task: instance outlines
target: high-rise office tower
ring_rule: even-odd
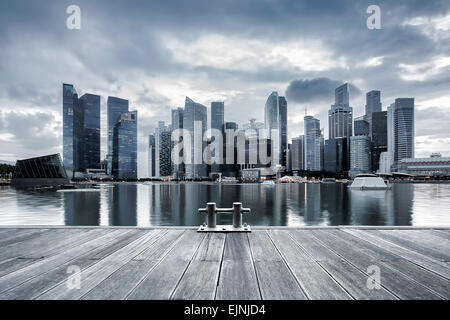
[[[63,151],[64,165],[70,178],[74,177],[76,172],[84,173],[88,169],[100,169],[100,98],[98,95],[86,94],[79,98],[73,86],[69,84],[63,84]]]
[[[122,113],[116,122],[113,132],[112,167],[112,175],[117,179],[137,179],[137,111],[132,111],[130,112]]]
[[[291,170],[294,171],[300,171],[304,170],[304,144],[305,140],[304,135],[300,135],[299,137],[295,138],[292,139],[291,147],[290,151],[291,163]]]
[[[207,176],[207,169],[206,164],[203,159],[203,152],[206,147],[206,142],[203,138],[207,128],[207,108],[203,105],[195,102],[188,97],[186,97],[183,118],[183,127],[190,135],[190,146],[184,136],[183,141],[185,156],[184,155],[185,163],[185,175],[187,179],[193,179],[202,178]]]
[[[79,142],[81,143],[80,150],[82,155],[80,155],[80,163],[79,170],[84,172],[88,169],[100,169],[101,166],[100,161],[100,108],[100,95],[84,94],[79,100],[79,105],[83,115],[82,128],[82,138]]]
[[[375,112],[380,112],[382,111],[381,98],[381,92],[378,90],[373,90],[371,91],[366,93],[366,98],[365,113],[366,117]]]
[[[347,83],[335,89],[335,104],[333,104],[328,112],[329,130],[329,139],[339,138],[347,138],[351,136],[353,131],[352,127],[353,117],[353,109],[349,105],[349,87]]]
[[[129,104],[128,100],[123,99],[109,96],[107,100],[107,152],[108,168],[107,173],[112,175],[113,147],[113,140],[114,128],[121,115],[122,114],[128,112]]]
[[[282,154],[281,137],[281,129],[280,127],[281,123],[280,118],[279,97],[277,92],[272,92],[267,99],[265,106],[265,127],[267,138],[272,139],[271,148],[272,146],[271,156],[272,154],[272,167],[282,163],[282,157],[279,156]]]
[[[170,176],[172,173],[171,148],[171,136],[172,130],[170,126],[165,125],[164,121],[159,121],[158,126],[155,131],[155,173],[156,177],[163,177]]]
[[[63,163],[66,170],[69,178],[72,178],[74,170],[74,155],[75,151],[74,138],[74,110],[78,108],[78,95],[72,84],[63,84],[63,111],[62,109],[63,119]]]
[[[354,135],[369,135],[370,128],[369,126],[369,122],[367,121],[365,116],[361,116],[357,118],[355,118],[354,123]]]
[[[348,171],[347,163],[349,146],[347,146],[348,140],[347,138],[336,138],[334,139],[329,139],[325,141],[324,150],[324,171],[331,173],[343,173]]]
[[[155,136],[152,134],[149,135],[148,155],[148,176],[151,177],[155,177],[156,175],[156,167],[155,169],[156,161],[156,153]]]
[[[220,131],[223,132],[224,124],[225,123],[224,118],[224,102],[211,102],[211,129],[215,129]]]
[[[379,168],[380,157],[381,153],[386,152],[388,140],[387,135],[387,111],[382,111],[378,112],[372,112],[371,117],[370,136],[372,144],[372,148],[371,152],[372,158],[371,163],[372,167],[372,171],[378,171],[380,167]]]
[[[364,173],[369,173],[371,169],[371,158],[370,154],[371,146],[371,141],[369,137],[364,135],[350,137],[350,165],[349,176],[352,178],[356,177],[356,175]]]
[[[279,103],[278,101],[279,107],[279,117],[280,139],[280,157],[279,155],[280,163],[281,165],[286,167],[287,165],[287,148],[288,144],[287,137],[287,102],[285,98],[286,97],[280,96],[278,97]]]
[[[385,173],[391,173],[391,170],[394,163],[395,144],[394,139],[394,115],[395,103],[392,103],[387,109],[387,152],[382,153],[380,156],[380,167],[379,171]]]
[[[221,132],[223,138],[225,138],[224,133],[224,125],[225,123],[224,118],[224,102],[211,102],[211,130],[217,130]],[[211,166],[211,172],[222,172],[223,168],[225,149],[225,145],[222,139],[222,150],[212,150],[213,154],[211,156],[223,159],[221,160],[222,164],[214,162]]]
[[[265,122],[265,127],[268,138],[270,138],[272,133],[272,130],[279,130],[279,104],[278,93],[276,92],[272,92],[267,99],[265,106],[264,112]]]
[[[183,140],[181,131],[183,128],[183,124],[184,108],[177,108],[172,110],[171,116],[172,138],[172,150],[174,150],[174,144],[181,143],[181,145]],[[180,179],[184,178],[185,168],[184,163],[173,163],[172,165],[173,177],[176,179]],[[181,149],[178,155],[181,160],[183,156],[183,150]]]
[[[322,170],[321,165],[322,161],[321,156],[321,137],[320,120],[315,118],[311,116],[304,116],[304,125],[305,147],[305,157],[304,166],[305,170],[314,171],[318,171]]]
[[[393,113],[393,120],[394,130],[393,134],[394,138],[394,158],[395,164],[401,160],[407,158],[414,158],[415,145],[414,144],[415,139],[414,112],[414,98],[397,98],[395,101]]]
[[[233,122],[225,122],[224,126],[225,130],[224,141],[224,146],[225,154],[224,152],[225,161],[222,167],[222,172],[224,176],[233,177],[237,177],[239,172],[240,166],[238,163],[238,135],[237,133],[238,127],[237,123]],[[241,133],[244,134],[244,132]]]

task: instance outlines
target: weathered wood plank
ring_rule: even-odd
[[[36,237],[16,243],[9,244],[0,250],[0,262],[8,259],[17,257],[38,259],[43,256],[37,253],[47,248],[53,248],[66,239],[76,238],[79,235],[78,230],[53,229],[36,235]],[[91,230],[92,233],[103,233],[110,232],[107,230],[95,230]],[[81,232],[85,233],[89,231],[88,230]]]
[[[113,246],[117,243],[122,243],[122,241],[132,230],[117,230],[118,236],[115,238],[110,238],[110,241],[102,244],[78,258],[69,261],[45,273],[39,275],[6,292],[0,294],[0,299],[33,299],[43,293],[55,286],[63,282],[67,284],[69,276],[68,271],[70,266],[79,268],[79,270],[83,270],[99,261],[87,258],[91,252],[93,253],[104,250],[106,248]]]
[[[96,263],[90,267],[82,271],[80,275],[83,280],[83,284],[79,290],[69,290],[65,284],[61,284],[55,287],[38,297],[38,299],[59,299],[70,300],[79,299],[132,259],[150,247],[154,246],[158,246],[158,242],[162,239],[164,239],[166,235],[171,238],[171,234],[181,234],[183,230],[175,230],[163,231],[165,234],[158,238],[159,231],[153,232],[151,230],[142,237]]]
[[[248,235],[252,252],[260,290],[263,300],[306,300],[306,296],[284,261],[275,247],[266,231],[258,230]]]
[[[205,237],[205,233],[198,233],[192,230],[188,230],[179,241],[177,246],[164,257],[159,264],[154,267],[147,275],[129,294],[125,295],[127,299],[138,300],[148,299],[153,300],[168,300],[171,296],[198,249]]]
[[[342,230],[353,235],[363,240],[370,242],[375,245],[382,247],[382,248],[410,261],[443,277],[450,281],[450,271],[449,267],[445,263],[431,258],[418,252],[412,251],[392,242],[389,241],[379,235],[378,235],[361,230],[350,229],[346,229]]]
[[[317,263],[310,258],[292,239],[287,232],[279,230],[271,230],[269,234],[277,248],[309,299],[351,299],[350,295]]]
[[[49,232],[49,229],[15,229],[11,230],[7,230],[2,234],[0,236],[0,247],[3,247],[12,244],[20,242],[38,237],[41,233]]]
[[[0,265],[0,277],[2,277],[19,269],[32,264],[36,262],[39,259],[30,259],[16,258],[12,258],[2,262]]]
[[[193,260],[187,269],[171,298],[176,300],[195,299],[202,300],[215,298],[216,289],[225,242],[225,234],[221,233],[209,233],[201,245]]]
[[[40,243],[40,246],[36,248],[21,257],[27,258],[31,258],[38,259],[51,256],[65,251],[69,249],[80,245],[94,239],[100,235],[107,234],[113,239],[115,235],[120,235],[128,230],[122,230],[121,232],[117,232],[117,230],[109,229],[102,229],[102,232],[98,233],[96,229],[88,230],[86,231],[79,229],[74,231],[74,233],[67,234],[51,240],[46,243]]]
[[[343,235],[344,231],[332,230],[312,230],[311,233],[326,246],[360,270],[368,275],[368,268],[372,266],[378,266],[381,271],[381,282],[384,287],[401,299],[441,299],[438,295],[429,289],[420,284],[410,277],[397,270],[392,268],[384,262],[390,257],[384,256],[381,252],[372,250],[366,246],[362,245],[360,240],[357,241],[356,245],[345,240]],[[341,232],[338,234],[335,232]]]
[[[372,251],[374,256],[378,255],[380,259],[383,263],[391,268],[399,271],[433,292],[439,294],[441,297],[446,298],[450,297],[450,282],[447,280],[405,259],[381,247],[366,241],[360,241],[360,239],[347,233],[340,231],[336,231],[336,234],[340,237],[344,238],[349,244],[354,246],[359,245],[367,248]]]
[[[432,247],[428,247],[423,243],[418,243],[408,238],[403,235],[396,233],[397,230],[385,230],[366,230],[370,233],[377,234],[386,239],[407,249],[420,253],[441,261],[445,261],[449,257],[441,252],[440,252]]]
[[[223,253],[225,238],[225,234],[220,233],[216,235],[209,233],[200,247],[195,257],[196,260],[201,261],[221,261]]]
[[[429,230],[395,230],[394,233],[398,233],[402,236],[416,243],[419,243],[430,249],[440,251],[444,256],[444,261],[450,261],[450,240],[442,239],[444,238],[436,236]]]
[[[109,245],[105,247],[101,247],[96,250],[90,251],[85,257],[88,259],[100,260],[113,253],[120,249],[126,245],[136,240],[145,234],[146,231],[142,230],[133,230],[129,230],[121,237],[116,238],[114,242]]]
[[[360,300],[394,300],[398,298],[382,287],[376,290],[371,289],[367,286],[367,282],[369,279],[368,275],[362,272],[330,250],[325,246],[317,241],[308,230],[297,230],[289,232],[298,244],[310,255],[354,298]]]
[[[250,249],[249,241],[246,233],[231,233],[226,235],[224,253],[216,295],[216,299],[221,300],[261,300],[258,283]]]
[[[137,260],[156,260],[160,259],[163,254],[180,238],[185,231],[183,230],[170,230],[158,241],[158,245],[154,245],[150,246],[132,259]]]
[[[84,254],[88,251],[110,241],[111,237],[120,230],[109,233],[102,232],[102,230],[96,229],[98,237],[76,247],[67,250],[59,254],[46,258],[37,260],[35,263],[15,271],[0,278],[0,293],[4,292],[23,283],[28,280],[39,275],[47,272],[67,262]]]
[[[432,230],[432,233],[437,236],[443,238],[447,240],[450,240],[450,232],[446,232],[443,230]]]

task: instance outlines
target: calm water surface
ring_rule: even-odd
[[[205,207],[207,201],[215,201],[219,207],[231,207],[233,201],[240,201],[252,210],[251,214],[244,216],[244,221],[251,225],[270,226],[339,225],[409,225],[422,226],[433,225],[450,226],[450,184],[394,184],[392,190],[382,191],[361,191],[349,190],[341,183],[323,184],[278,184],[274,186],[264,186],[260,184],[247,184],[225,185],[193,183],[171,184],[156,184],[151,185],[135,184],[102,184],[99,190],[91,191],[42,192],[20,191],[10,187],[0,187],[0,225],[107,225],[130,226],[195,226],[202,223],[206,217],[197,213],[198,207]],[[218,218],[218,223],[231,224],[231,216],[221,214]]]

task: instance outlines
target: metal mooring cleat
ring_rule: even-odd
[[[251,228],[246,223],[242,224],[242,213],[248,213],[252,210],[249,208],[243,208],[241,202],[234,202],[232,208],[216,208],[216,202],[208,202],[206,208],[202,208],[198,209],[199,213],[203,213],[207,214],[207,224],[203,223],[198,229],[198,232],[251,232]],[[216,225],[216,213],[233,213],[233,225]]]

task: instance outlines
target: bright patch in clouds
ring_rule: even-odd
[[[220,35],[205,35],[194,41],[187,42],[169,35],[165,35],[165,43],[178,61],[190,64],[194,66],[207,66],[220,69],[256,71],[262,67],[272,66],[296,68],[305,71],[323,71],[338,67],[347,68],[347,61],[343,58],[336,58],[331,54],[332,50],[324,46],[320,41],[314,40],[301,40],[286,42],[265,42],[258,40],[233,37],[227,37]]]
[[[398,64],[401,71],[400,76],[403,80],[410,81],[422,81],[426,80],[443,72],[450,67],[450,55],[445,57],[437,57],[434,61],[418,64]]]

